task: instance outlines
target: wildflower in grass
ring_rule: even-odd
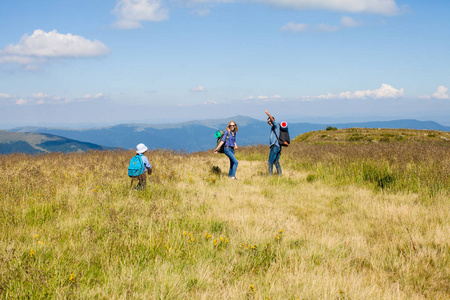
[[[251,248],[252,250],[256,250],[257,248],[257,244],[254,244]]]
[[[253,293],[255,290],[254,284],[253,286],[252,283],[249,287],[251,293]]]
[[[208,233],[205,233],[205,238],[207,239],[212,238],[212,235]]]
[[[226,243],[229,243],[229,241],[227,237],[225,240]]]
[[[217,239],[214,239],[213,241],[213,245],[216,246],[217,246],[218,242]]]
[[[73,273],[72,273],[69,278],[69,281],[72,283],[74,283],[76,278],[76,275]]]
[[[185,231],[184,230],[184,234],[186,237],[188,233]]]
[[[39,234],[37,234],[33,236],[33,239],[37,239],[39,236]]]
[[[32,259],[35,255],[34,249],[31,249],[30,252],[30,254],[29,254]]]
[[[283,235],[283,230],[279,230],[279,232],[276,236],[275,234],[275,239],[276,241],[280,241],[282,239]]]
[[[224,240],[224,239],[221,235],[220,238],[219,238],[222,243]]]
[[[43,242],[42,241],[38,241],[37,243],[43,245]]]

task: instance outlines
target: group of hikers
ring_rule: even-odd
[[[228,124],[226,129],[223,134],[221,139],[214,151],[216,155],[223,146],[223,152],[229,159],[230,163],[229,172],[228,174],[230,179],[236,180],[236,172],[239,163],[235,156],[235,151],[238,147],[236,141],[236,134],[238,131],[238,127],[235,121],[228,122]],[[273,166],[275,165],[278,176],[282,176],[282,172],[279,160],[281,155],[281,151],[282,145],[280,144],[281,124],[276,122],[274,117],[266,110],[265,111],[268,117],[267,122],[271,128],[269,138],[269,143],[270,149],[268,161],[268,174],[273,175]],[[142,142],[136,146],[136,157],[141,159],[141,171],[142,173],[136,176],[129,172],[129,176],[138,180],[137,189],[141,189],[145,188],[147,179],[147,174],[151,174],[152,170],[152,167],[148,159],[144,154],[148,149]],[[130,169],[133,164],[133,158],[130,162]]]

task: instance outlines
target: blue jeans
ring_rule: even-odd
[[[269,175],[272,175],[273,173],[273,165],[275,164],[277,171],[278,175],[281,176],[282,174],[281,167],[279,161],[279,159],[281,155],[281,147],[275,146],[277,145],[273,145],[270,147],[269,160],[268,158],[269,170]]]
[[[229,173],[229,177],[235,177],[236,171],[237,170],[238,162],[235,156],[235,152],[233,148],[229,148],[225,147],[224,150],[225,155],[230,159],[230,166]]]

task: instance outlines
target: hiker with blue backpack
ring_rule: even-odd
[[[268,117],[267,122],[271,128],[269,139],[270,152],[268,162],[268,174],[271,175],[273,174],[273,165],[275,165],[278,175],[282,177],[282,172],[279,160],[280,159],[282,146],[288,146],[290,142],[289,133],[287,129],[287,123],[285,122],[279,123],[275,122],[275,118],[266,110],[265,111]]]
[[[215,154],[220,153],[223,145],[223,153],[230,159],[229,177],[234,180],[237,178],[235,176],[238,164],[238,161],[235,156],[235,151],[238,147],[236,143],[236,134],[238,130],[237,122],[231,121],[224,132],[221,140],[216,147],[214,151]]]
[[[148,159],[144,154],[148,149],[142,142],[136,146],[136,155],[132,158],[131,158],[128,170],[128,174],[131,179],[131,184],[133,183],[133,179],[137,179],[138,183],[135,190],[140,190],[145,189],[146,185],[147,177],[147,173],[149,176],[152,172],[152,167]]]

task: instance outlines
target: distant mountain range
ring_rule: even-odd
[[[139,143],[144,143],[151,149],[158,149],[162,148],[188,152],[203,151],[214,148],[216,144],[214,134],[216,130],[224,130],[229,121],[234,120],[240,129],[237,135],[237,143],[242,146],[246,145],[267,144],[270,130],[265,120],[258,120],[243,116],[237,116],[224,119],[193,121],[181,123],[160,125],[142,124],[125,124],[102,128],[84,129],[51,128],[37,127],[23,127],[10,130],[10,132],[20,133],[31,132],[67,138],[67,142],[62,142],[60,150],[56,146],[56,141],[52,142],[52,148],[44,148],[40,143],[30,147],[23,147],[16,138],[14,143],[9,142],[9,146],[4,146],[5,142],[0,141],[1,145],[0,153],[11,153],[13,148],[21,152],[34,153],[24,151],[28,149],[34,151],[42,149],[52,149],[65,152],[71,149],[77,149],[75,144],[69,145],[78,141],[80,149],[82,145],[87,149],[91,149],[88,145],[94,149],[101,149],[96,147],[118,147],[126,149],[134,148]],[[322,130],[329,126],[335,127],[339,129],[356,127],[363,128],[394,128],[423,129],[445,131],[450,131],[450,127],[444,126],[432,121],[402,120],[389,121],[333,124],[295,123],[289,123],[289,131],[292,138],[300,134],[311,131]],[[1,149],[5,149],[10,152],[5,152]]]
[[[50,134],[32,133],[12,132],[0,130],[0,154],[22,153],[31,154],[37,154],[55,152],[84,152],[90,150],[102,150],[111,149],[111,148],[86,142],[82,142]]]

